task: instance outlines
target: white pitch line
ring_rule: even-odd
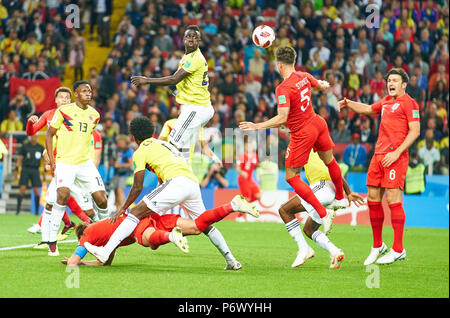
[[[36,246],[38,244],[30,244],[26,245],[22,245],[9,247],[0,248],[0,251],[12,250],[15,249],[28,248]],[[58,242],[58,244],[67,243],[72,243],[79,242],[76,240],[66,240],[68,241],[64,241]]]

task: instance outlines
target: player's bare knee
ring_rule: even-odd
[[[93,209],[88,209],[90,210],[84,210],[84,213],[89,217],[94,217],[95,215],[95,213]]]

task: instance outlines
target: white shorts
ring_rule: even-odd
[[[161,215],[163,214],[170,213],[171,209],[178,205],[182,207],[184,211],[190,219],[195,219],[199,216],[206,210],[202,199],[199,184],[184,176],[179,176],[165,181],[142,199],[146,204],[149,209]]]
[[[75,183],[70,189],[71,194],[77,202],[83,211],[93,209],[92,197],[88,192],[84,191]],[[57,191],[55,178],[52,179],[47,189],[46,199],[46,203],[53,206],[56,202],[57,198]]]
[[[315,183],[310,186],[318,200],[325,208],[333,202],[335,198],[335,187],[333,183],[334,182],[322,180]],[[319,224],[322,224],[322,220],[317,212],[314,207],[299,197],[303,206],[308,214],[312,219],[314,221]]]
[[[78,165],[69,165],[64,163],[58,162],[56,164],[55,174],[56,184],[56,188],[65,187],[71,189],[75,185],[79,186],[82,190],[84,192],[91,194],[98,191],[106,191],[101,177],[96,167],[92,161],[90,160]]]
[[[179,149],[189,149],[197,140],[200,130],[214,115],[214,109],[212,105],[208,106],[190,105],[181,105],[180,108],[181,112],[168,138],[170,142]]]

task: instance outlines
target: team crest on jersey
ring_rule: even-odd
[[[87,117],[90,118],[88,119],[92,122],[94,119],[91,115]]]
[[[393,112],[401,105],[399,103],[395,103],[392,107],[392,112]]]

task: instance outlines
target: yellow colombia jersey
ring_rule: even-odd
[[[100,115],[93,107],[89,106],[84,110],[76,105],[76,102],[61,106],[57,109],[53,118],[50,124],[50,126],[58,130],[57,134],[56,149],[57,154],[56,155],[55,162],[62,162],[66,164],[75,165],[83,163],[91,159],[90,154],[92,133],[100,119]]]
[[[180,104],[186,104],[204,106],[209,106],[211,103],[210,98],[210,94],[208,90],[209,81],[208,78],[208,66],[206,61],[199,48],[193,52],[184,55],[180,61],[178,68],[182,68],[190,74],[176,85],[177,91],[176,102]]]
[[[184,176],[198,183],[198,181],[196,177],[190,169],[185,160],[177,149],[169,143],[164,141],[153,138],[148,138],[141,143],[136,151],[134,152],[133,157],[134,173],[147,169],[156,174],[158,178],[164,182],[175,177]]]
[[[330,181],[332,180],[329,174],[327,166],[323,162],[320,158],[318,154],[312,150],[311,151],[308,162],[304,167],[305,171],[305,175],[310,185],[311,185],[321,180],[326,180]]]
[[[175,125],[178,118],[174,118],[166,121],[160,133],[159,138],[160,139],[166,141],[168,141],[168,136],[169,138],[170,133]],[[194,143],[190,148],[190,157],[189,162],[192,163],[194,151],[195,149],[196,143]],[[199,141],[203,141],[205,140],[204,135],[204,131],[203,126],[200,130],[198,139]]]

